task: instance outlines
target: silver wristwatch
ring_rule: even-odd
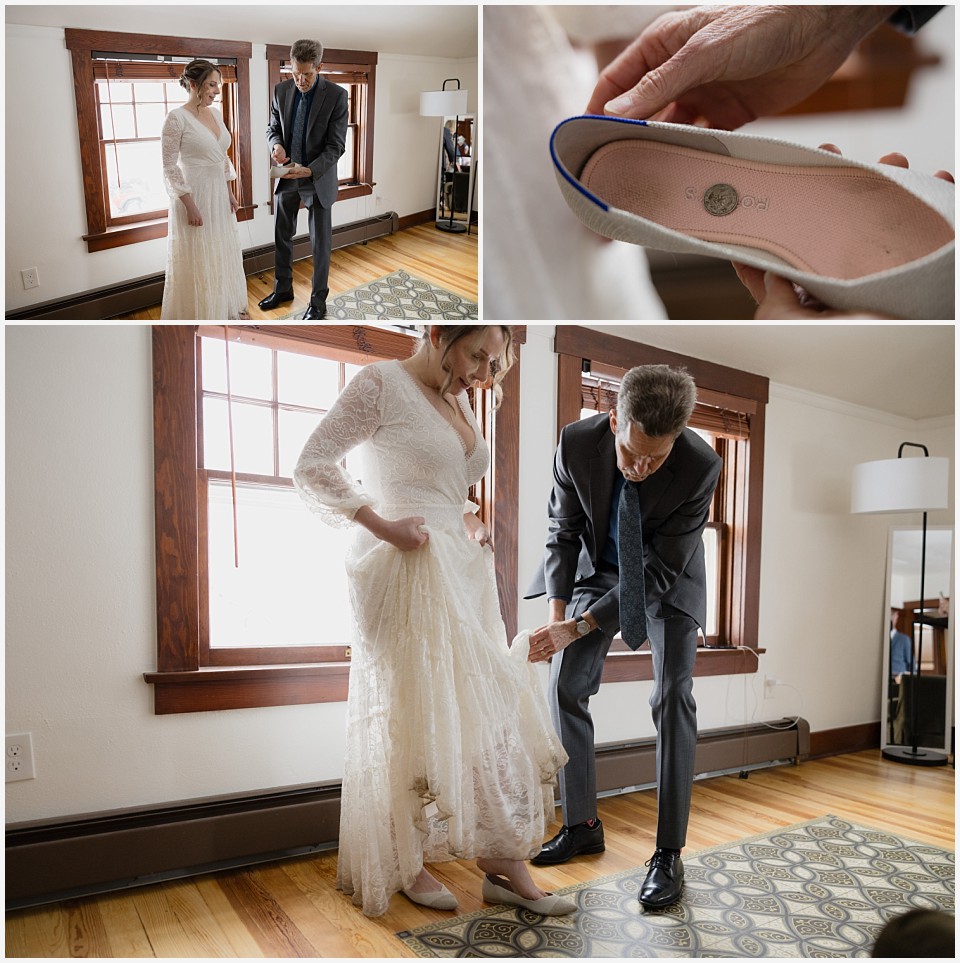
[[[586,621],[582,619],[578,619],[575,623],[575,626],[578,637],[583,637],[590,633],[593,630],[590,624]]]

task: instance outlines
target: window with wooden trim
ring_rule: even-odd
[[[559,365],[558,396],[558,430],[573,420],[609,410],[615,405],[619,384],[626,371],[639,364],[666,364],[686,367],[698,385],[698,402],[690,425],[716,449],[724,463],[704,537],[708,569],[708,620],[696,671],[698,675],[756,671],[757,661],[744,648],[759,652],[758,627],[763,445],[768,379],[583,328],[558,325],[556,343]],[[613,643],[603,681],[623,681],[652,677],[648,653],[632,653],[623,643]]]
[[[348,95],[348,121],[344,152],[338,163],[338,200],[373,194],[373,155],[377,52],[330,49],[325,50],[319,73],[326,80],[342,87]],[[268,98],[272,101],[274,87],[279,83],[290,78],[289,46],[267,45],[266,55],[268,62]],[[270,183],[271,198],[274,185]]]
[[[292,471],[304,442],[358,367],[373,361],[409,357],[415,347],[414,332],[368,326],[167,326],[154,327],[155,443],[158,630],[157,671],[144,674],[155,690],[155,712],[162,713],[342,700],[346,698],[352,632],[343,559],[352,532],[325,527],[308,514],[293,486]],[[491,470],[472,493],[497,544],[496,563],[504,617],[510,632],[516,629],[516,447],[519,434],[519,361],[505,380],[504,402],[494,418],[486,391],[474,394],[475,411],[492,451]],[[322,620],[316,619],[318,592],[329,601]],[[357,478],[357,466],[348,455],[347,468]]]
[[[252,218],[250,163],[249,70],[251,43],[114,33],[66,28],[66,45],[71,52],[87,221],[86,243],[91,252],[166,236],[169,201],[163,181],[160,134],[166,112],[185,103],[187,94],[177,82],[185,64],[200,56],[219,65],[223,84],[219,107],[231,136],[230,157],[239,176],[230,186],[240,202],[239,220]]]

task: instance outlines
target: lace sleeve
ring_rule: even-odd
[[[373,504],[374,500],[360,488],[339,463],[346,453],[371,437],[382,422],[382,375],[376,366],[368,366],[360,371],[344,389],[337,400],[306,442],[295,469],[293,479],[300,496],[311,510],[332,527],[347,527],[360,507]]]
[[[177,163],[180,153],[181,141],[183,130],[182,118],[175,111],[171,111],[167,114],[162,128],[161,137],[162,160],[164,179],[168,195],[175,200],[181,196],[190,193],[190,188],[186,183],[182,172]]]

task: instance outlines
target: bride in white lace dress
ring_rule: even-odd
[[[247,320],[247,293],[236,212],[239,204],[226,183],[238,176],[227,153],[231,138],[219,112],[212,105],[221,88],[221,75],[213,63],[196,59],[185,67],[179,83],[191,93],[185,104],[168,112],[161,133],[162,160],[165,183],[171,202],[168,221],[168,251],[161,320]]]
[[[468,386],[501,379],[512,358],[511,333],[505,326],[431,326],[418,353],[408,360],[372,363],[356,375],[306,443],[293,476],[306,504],[332,526],[358,523],[347,566],[356,633],[351,666],[337,884],[369,916],[384,914],[392,894],[402,890],[412,901],[435,908],[456,909],[456,898],[425,869],[424,862],[474,858],[484,874],[483,895],[488,901],[520,904],[548,916],[574,911],[576,905],[537,888],[524,861],[539,852],[544,831],[554,815],[553,782],[567,757],[554,731],[535,671],[528,663],[525,633],[509,648],[500,613],[489,534],[466,499],[469,486],[479,480],[489,465],[489,452],[465,395]],[[361,487],[340,466],[345,453],[358,446],[366,457]]]

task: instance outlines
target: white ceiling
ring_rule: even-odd
[[[95,5],[5,5],[6,22],[26,25],[96,29],[124,32],[167,34],[265,43],[288,44],[302,37],[319,39],[325,46],[452,59],[472,59],[478,56],[478,7],[474,4],[448,6],[394,4],[375,7],[358,3],[328,6],[320,4],[260,4],[231,3],[178,6],[125,4]]]
[[[879,324],[849,325],[674,325],[591,325],[587,327],[768,377],[774,382],[906,418],[919,419],[953,415],[955,398],[955,334],[953,325],[885,325]]]

